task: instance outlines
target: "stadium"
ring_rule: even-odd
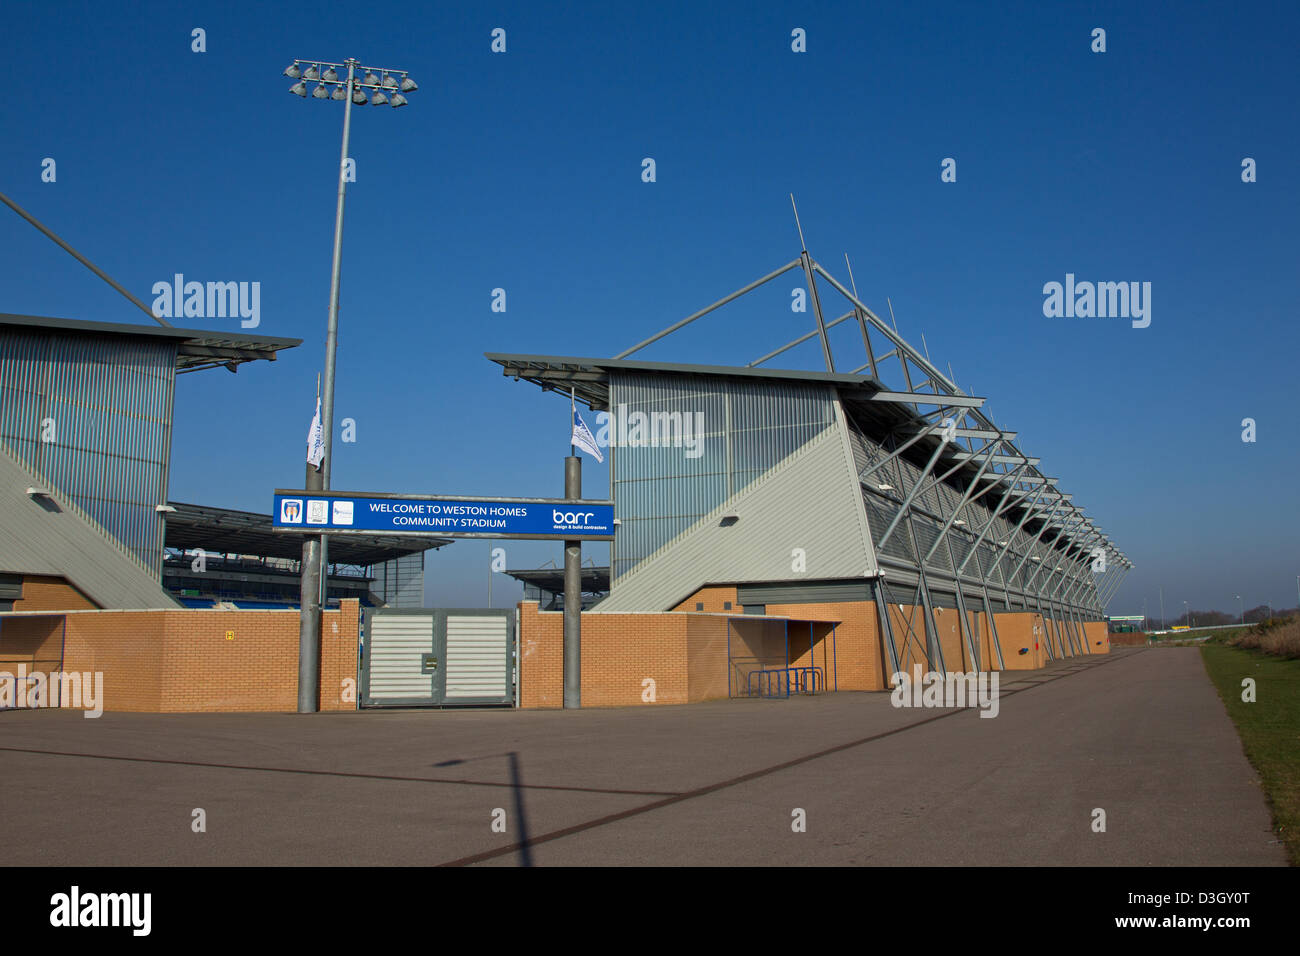
[[[823,690],[886,690],[895,674],[1037,668],[1052,660],[1110,650],[1103,608],[1131,564],[1067,493],[982,410],[986,399],[966,394],[804,251],[795,260],[611,359],[489,353],[508,377],[568,393],[600,415],[682,423],[669,441],[628,440],[621,425],[610,430],[610,480],[616,527],[606,595],[582,619],[582,702],[628,705],[642,700],[643,678],[654,680],[656,700],[682,702],[729,696],[779,696]],[[631,355],[800,266],[807,281],[814,328],[744,367],[640,362]],[[521,698],[525,706],[554,706],[558,698],[559,617],[525,602],[520,608]],[[813,372],[768,368],[771,361],[810,340],[820,345],[826,370]],[[861,339],[861,354],[837,363],[828,331],[849,322]],[[845,311],[831,319],[822,312],[822,287],[842,299]],[[703,433],[689,437],[691,421],[703,422]]]
[[[1063,658],[1109,651],[1104,608],[1130,563],[1066,492],[984,410],[985,398],[966,394],[805,251],[793,261],[611,359],[487,353],[506,377],[571,395],[605,422],[615,523],[610,566],[584,571],[580,698],[587,707],[889,689],[898,673],[1032,669]],[[168,500],[172,406],[177,375],[274,358],[299,340],[4,314],[0,319],[0,458],[7,519],[0,540],[0,656],[6,665],[104,671],[110,708],[152,710],[290,710],[296,685],[297,594],[301,539],[276,533],[270,516]],[[423,608],[423,555],[452,541],[434,535],[331,534],[329,600],[322,622],[320,706],[562,706],[563,608],[558,572],[511,572],[533,590],[513,610]],[[745,366],[653,363],[631,357],[643,348],[797,268],[807,281],[813,328]],[[824,371],[773,368],[773,361],[806,341],[821,345]],[[861,340],[861,353],[837,360],[828,332],[845,323]],[[822,295],[847,310],[832,318],[822,312]]]

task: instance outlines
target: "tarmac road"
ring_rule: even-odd
[[[984,720],[976,710],[895,709],[888,694],[845,693],[780,701],[734,700],[691,705],[573,711],[383,711],[314,715],[151,715],[107,712],[97,720],[66,711],[0,712],[0,778],[5,791],[0,823],[0,862],[10,865],[425,865],[446,863],[510,865],[1286,865],[1260,786],[1195,648],[1128,648],[1003,677],[998,717]],[[194,809],[204,810],[206,832],[193,832]],[[1097,809],[1105,811],[1105,833],[1092,829]],[[795,810],[802,810],[807,829],[794,833]]]

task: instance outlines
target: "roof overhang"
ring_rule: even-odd
[[[275,361],[279,351],[301,345],[302,339],[242,335],[234,331],[186,329],[0,313],[0,327],[15,327],[57,334],[120,337],[173,342],[177,345],[176,369],[180,373],[221,366],[234,370],[242,363],[256,360]]]
[[[597,358],[495,353],[485,353],[485,357],[502,366],[504,376],[528,381],[546,390],[574,391],[575,398],[594,410],[609,410],[609,376],[611,371],[622,371],[692,376],[714,376],[829,384],[844,392],[858,395],[864,402],[879,394],[889,394],[889,390],[869,376],[851,374],[736,366],[666,363]]]

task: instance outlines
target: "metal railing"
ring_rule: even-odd
[[[792,666],[757,670],[749,672],[746,679],[746,697],[787,698],[793,693],[810,695],[826,691],[825,669],[815,666]]]

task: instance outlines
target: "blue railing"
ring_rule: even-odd
[[[746,697],[787,698],[792,694],[815,694],[826,690],[824,668],[813,666],[787,667],[757,670],[748,673],[746,681]]]

